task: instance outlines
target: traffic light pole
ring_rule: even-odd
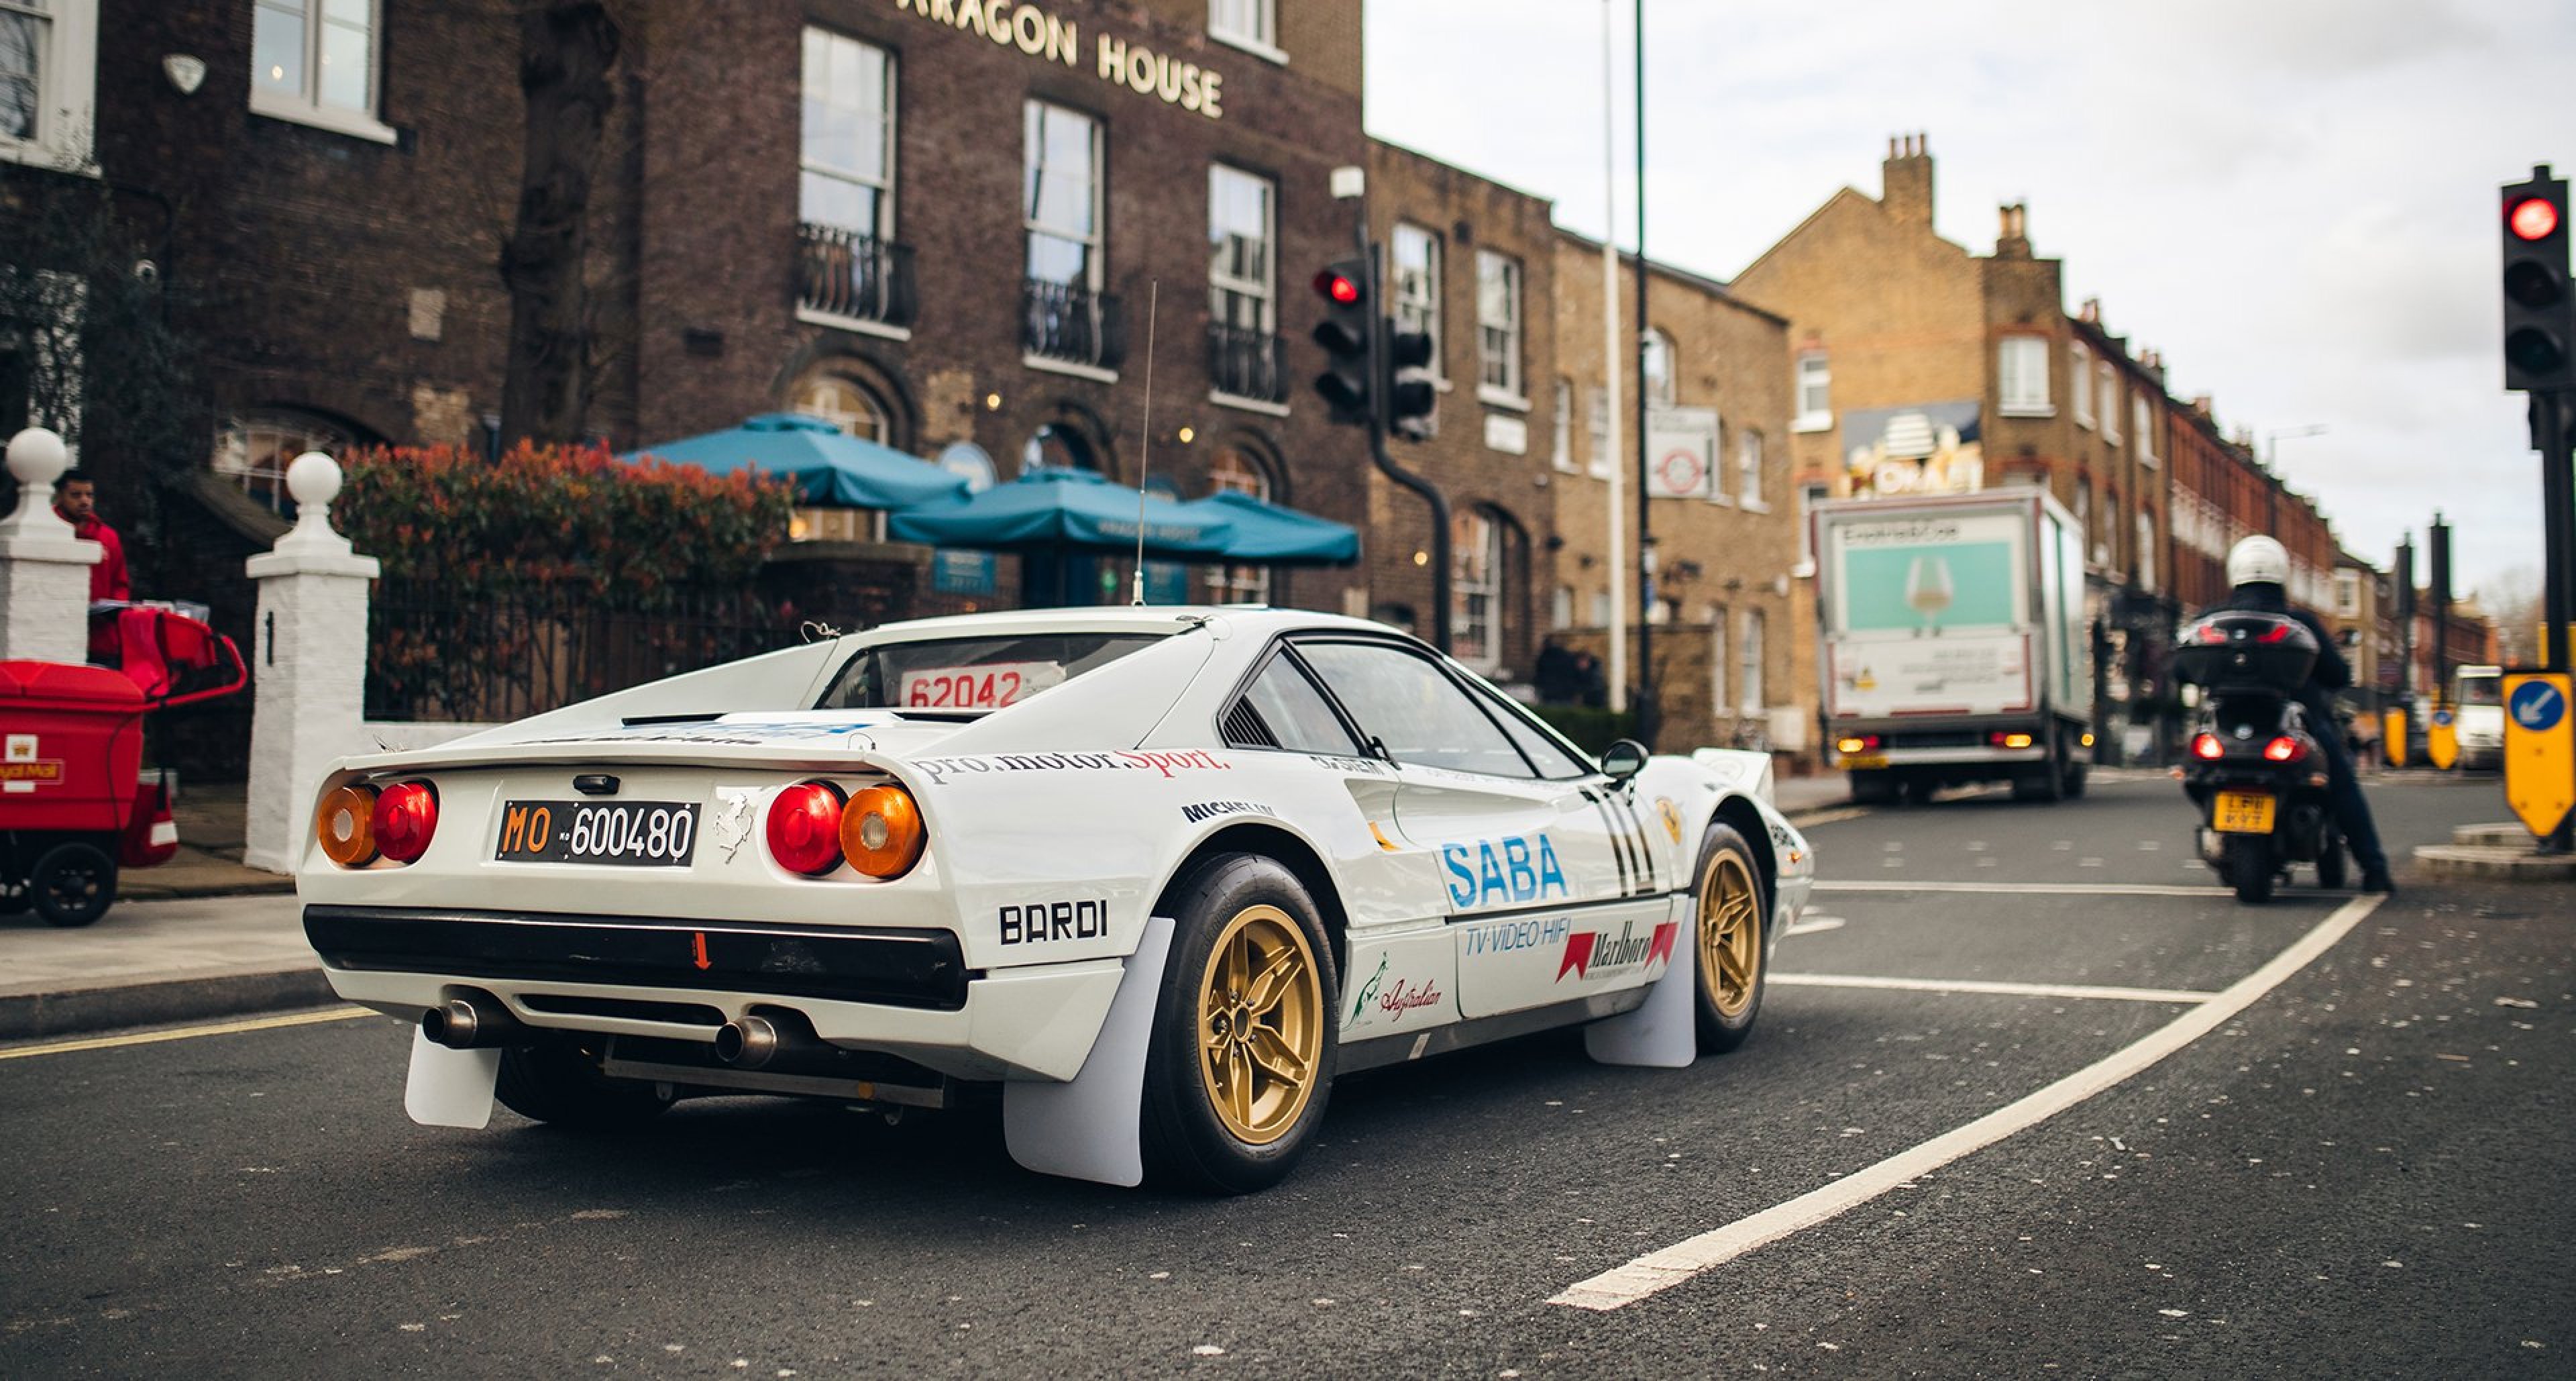
[[[1362,258],[1367,285],[1370,378],[1368,427],[1371,453],[1375,465],[1388,478],[1421,496],[1431,509],[1430,553],[1432,572],[1431,644],[1445,655],[1451,652],[1453,579],[1451,509],[1441,488],[1396,464],[1389,451],[1387,422],[1392,371],[1384,367],[1389,358],[1386,324],[1379,304],[1387,301],[1382,292],[1382,271],[1376,246],[1371,239],[1365,199],[1355,198],[1355,242]]]
[[[2571,475],[2571,425],[2576,425],[2576,395],[2556,390],[2536,390],[2528,394],[2533,442],[2542,457],[2544,520],[2544,663],[2546,671],[2565,672],[2572,668],[2567,628],[2576,611],[2571,609],[2571,560],[2576,554],[2576,475]],[[2576,816],[2569,817],[2538,842],[2537,853],[2557,855],[2576,852]]]

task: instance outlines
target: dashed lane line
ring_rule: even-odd
[[[1576,1283],[1547,1302],[1598,1311],[1615,1310],[1651,1296],[1770,1243],[1833,1218],[1884,1193],[2075,1106],[2141,1072],[2227,1022],[2328,950],[2375,910],[2384,897],[2368,894],[2349,900],[2263,967],[2133,1044],[1985,1116],[1814,1191]]]
[[[140,1045],[268,1029],[333,1022],[377,1015],[372,1009],[350,1006],[325,1010],[204,1025],[155,1030],[5,1049],[0,1049],[0,1060],[5,1060]]]
[[[1788,986],[1871,989],[2077,999],[2120,1000],[2153,1003],[2195,1005],[2214,1000],[2222,994],[2203,991],[2098,986],[2042,984],[1996,981],[1923,979],[1854,975],[1774,972],[1768,982]]]

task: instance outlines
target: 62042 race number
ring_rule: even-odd
[[[999,709],[1065,681],[1063,665],[1055,662],[1019,662],[912,671],[904,674],[899,687],[899,699],[906,708]]]
[[[514,800],[505,802],[494,857],[499,862],[554,862],[643,867],[686,867],[692,858],[699,807],[694,803],[637,801],[610,803]]]

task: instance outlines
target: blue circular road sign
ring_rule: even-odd
[[[2546,732],[2556,727],[2567,711],[2566,697],[2551,682],[2535,680],[2519,685],[2509,700],[2508,709],[2515,723],[2525,729],[2536,732]]]

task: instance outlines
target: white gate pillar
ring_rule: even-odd
[[[53,510],[54,483],[68,467],[68,449],[58,434],[33,426],[17,433],[6,445],[6,467],[19,486],[18,508],[0,522],[0,659],[82,664],[87,656],[87,616],[90,570],[104,556],[101,543],[76,537],[72,527]]]
[[[250,558],[244,569],[259,585],[252,657],[256,677],[245,822],[245,865],[274,872],[293,873],[307,843],[315,792],[330,761],[363,745],[361,725],[368,646],[368,583],[381,572],[377,559],[361,556],[330,525],[328,507],[343,486],[340,469],[328,455],[308,451],[288,467],[287,485],[299,508],[296,526],[267,553]]]

